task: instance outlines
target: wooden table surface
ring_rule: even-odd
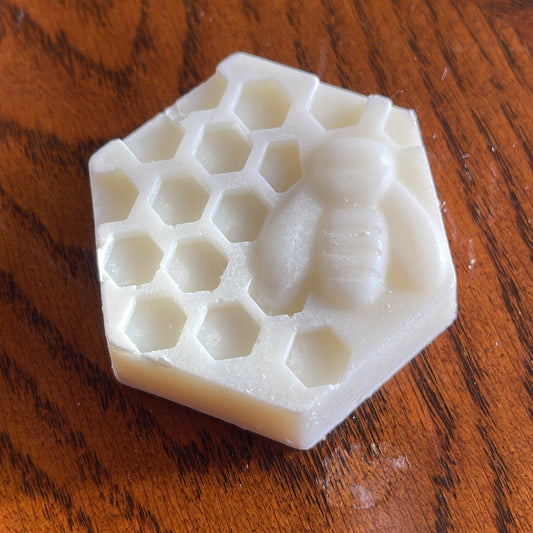
[[[529,0],[434,0],[214,1],[0,0],[0,531],[29,532],[331,531],[336,532],[527,532],[533,530],[533,149],[533,3]],[[312,451],[297,451],[175,404],[120,385],[113,377],[106,349],[95,260],[95,248],[87,160],[108,139],[122,137],[213,73],[219,60],[240,49],[316,73],[327,82],[365,94],[381,93],[418,113],[458,274],[459,319]]]

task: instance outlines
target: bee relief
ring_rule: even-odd
[[[379,141],[349,136],[331,139],[315,150],[304,166],[304,177],[290,189],[271,212],[255,245],[252,269],[255,277],[249,292],[268,314],[292,314],[302,310],[310,291],[317,291],[321,297],[335,306],[347,308],[371,304],[387,290],[390,269],[403,271],[395,278],[404,280],[405,288],[415,290],[438,282],[442,270],[441,253],[433,222],[415,198],[395,175],[396,165],[394,149]]]

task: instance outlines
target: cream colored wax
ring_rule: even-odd
[[[90,158],[90,170],[105,327],[113,369],[120,382],[157,394],[300,449],[312,447],[452,322],[456,315],[456,278],[429,165],[414,112],[394,106],[380,95],[367,97],[319,82],[316,76],[245,54],[234,54],[221,63],[212,77],[122,140],[111,141]]]

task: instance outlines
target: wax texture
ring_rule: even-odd
[[[314,75],[239,52],[221,62],[214,75],[122,140],[112,140],[92,156],[89,164],[105,328],[113,369],[119,381],[191,407],[297,448],[306,449],[317,443],[398,370],[452,323],[456,315],[456,278],[436,192],[415,113],[395,106],[381,95],[368,97],[323,83]]]

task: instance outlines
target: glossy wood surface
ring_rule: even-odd
[[[0,0],[0,530],[12,533],[37,532],[325,531],[340,532],[527,532],[533,530],[533,96],[533,3],[528,0],[443,0],[205,1]],[[459,319],[318,446],[307,452],[296,451],[169,402],[118,384],[112,374],[106,349],[100,305],[87,160],[107,139],[122,137],[213,73],[219,60],[240,49],[316,73],[327,82],[365,94],[381,93],[418,113],[458,274]]]

